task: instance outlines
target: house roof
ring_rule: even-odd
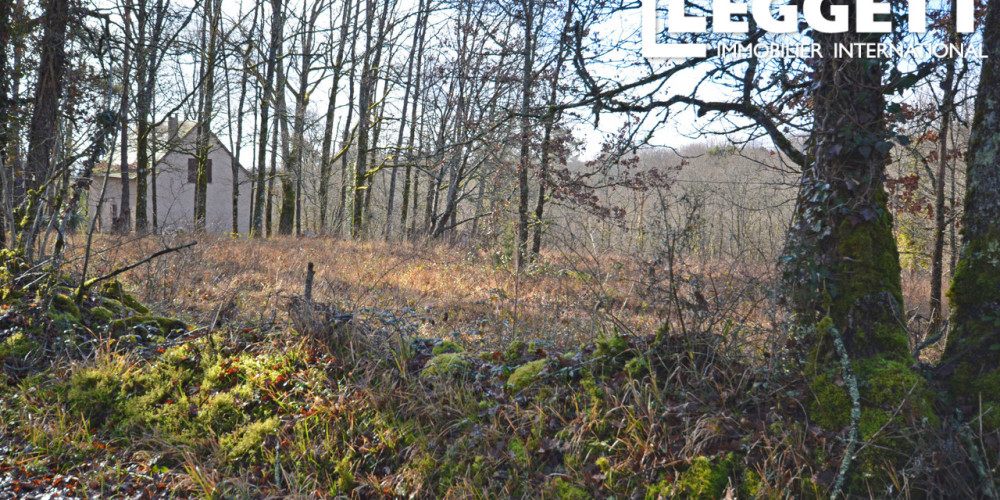
[[[167,123],[163,123],[155,128],[149,142],[150,164],[158,165],[167,154],[185,150],[176,146],[190,145],[194,141],[187,141],[188,137],[196,130],[197,122],[190,120],[183,120],[178,123],[178,130],[174,145],[170,145],[169,127]],[[133,131],[129,131],[127,139],[127,150],[130,160],[129,167],[133,173],[137,162],[133,161],[138,157],[137,134]],[[111,178],[121,178],[120,164],[112,164],[110,173],[107,169],[107,160],[95,167],[93,177],[102,177],[106,175]],[[245,173],[250,174],[239,162],[213,131],[209,131],[216,145],[229,155]],[[116,153],[120,153],[120,144],[118,144],[108,156],[112,158]]]

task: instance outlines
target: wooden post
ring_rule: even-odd
[[[307,274],[305,284],[305,290],[304,294],[306,302],[311,302],[312,288],[315,273],[314,270],[314,264],[311,262],[309,262],[307,268]]]

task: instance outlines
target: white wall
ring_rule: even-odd
[[[190,132],[181,140],[181,144],[163,157],[157,165],[156,179],[157,219],[159,229],[163,231],[190,230],[193,225],[194,183],[187,183],[187,163],[193,149],[194,133]],[[206,200],[206,231],[223,234],[232,232],[232,157],[218,142],[212,135],[209,156],[213,163],[213,181],[208,184]],[[112,210],[115,206],[120,213],[121,178],[110,177],[102,209],[100,227],[102,231],[110,231]],[[248,234],[248,226],[252,180],[245,170],[239,169],[240,194],[238,227],[241,234]],[[95,216],[97,203],[104,181],[104,172],[96,168],[90,191],[90,218]],[[130,205],[133,211],[132,224],[134,229],[136,187],[134,169],[130,171]],[[152,185],[150,184],[147,199],[147,215],[152,219]]]

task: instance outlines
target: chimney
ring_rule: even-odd
[[[174,115],[170,115],[168,118],[168,141],[176,140],[178,133],[179,125],[177,117]]]

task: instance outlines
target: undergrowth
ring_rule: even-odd
[[[324,328],[303,328],[252,311],[245,302],[223,315],[230,297],[209,301],[210,321],[195,313],[156,315],[164,303],[146,304],[138,298],[150,294],[123,281],[96,287],[75,304],[71,279],[36,280],[25,266],[9,263],[18,273],[5,276],[0,339],[5,381],[0,388],[0,489],[19,495],[42,489],[70,497],[162,497],[255,498],[301,496],[377,498],[818,498],[828,496],[845,448],[846,429],[809,420],[825,400],[808,385],[792,342],[761,342],[762,329],[732,321],[687,322],[708,327],[680,329],[668,324],[656,332],[639,333],[626,322],[605,321],[594,340],[481,342],[451,332],[447,317],[412,302],[358,306],[361,297],[341,297],[336,304],[282,302],[283,307],[336,312],[337,321]],[[884,497],[976,495],[993,487],[997,436],[951,419],[916,421],[899,414],[907,432],[893,438],[908,455],[860,445],[868,464],[852,495]],[[458,314],[464,322],[473,320],[469,310]]]

